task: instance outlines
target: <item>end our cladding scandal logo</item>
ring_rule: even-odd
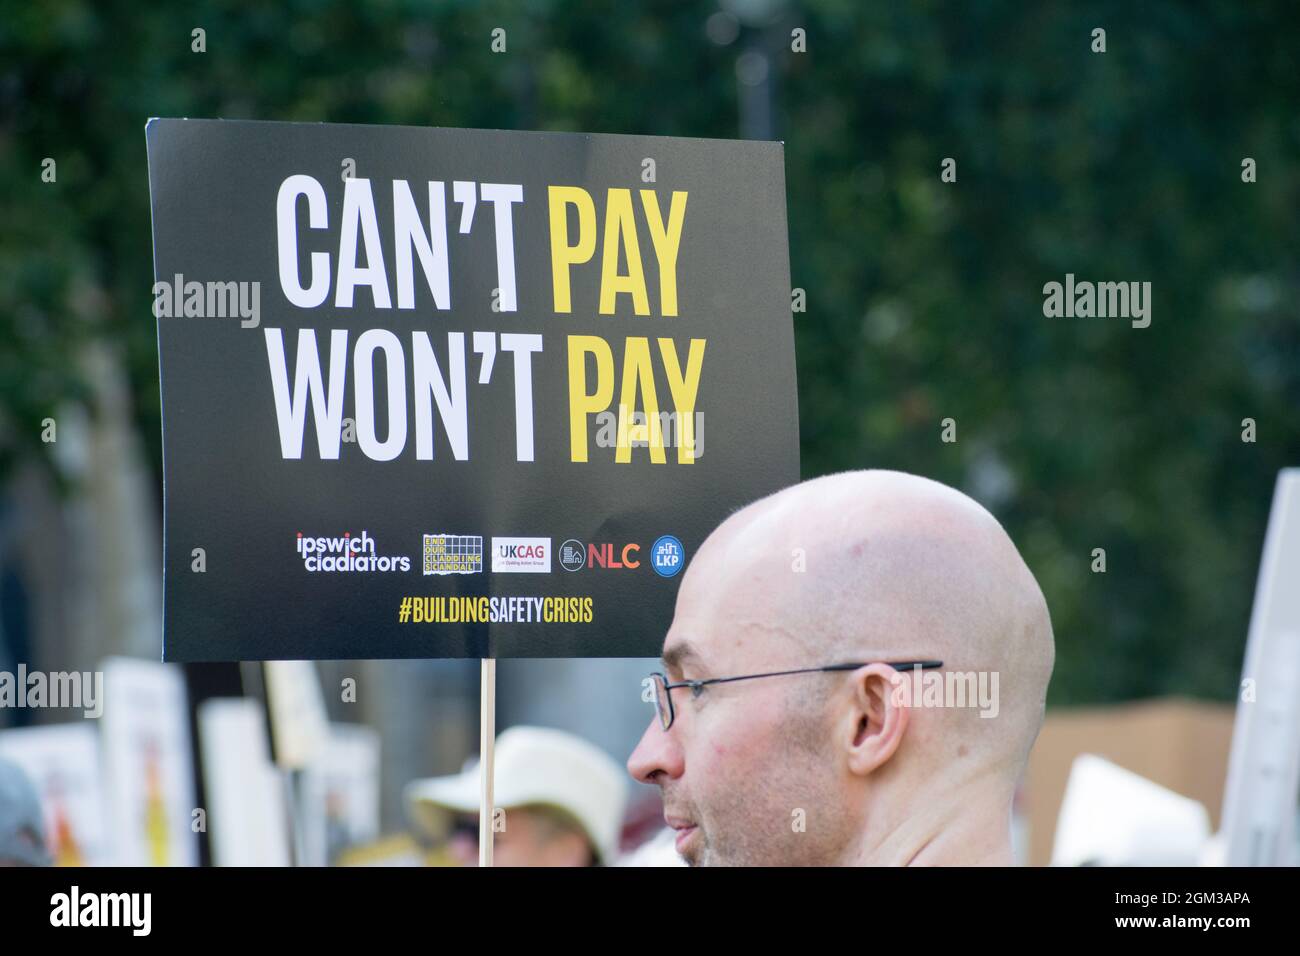
[[[385,556],[377,554],[375,539],[363,529],[360,535],[354,536],[348,531],[339,536],[307,536],[298,531],[296,538],[296,551],[303,558],[304,568],[309,572],[357,573],[380,572],[407,572],[412,567],[408,556]]]
[[[423,575],[473,574],[483,571],[483,536],[459,535],[444,533],[425,533],[423,537]]]

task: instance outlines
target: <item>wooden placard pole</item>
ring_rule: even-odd
[[[481,704],[480,725],[480,777],[481,791],[479,829],[479,867],[493,866],[494,800],[495,685],[495,659],[483,658],[481,664],[480,700]]]

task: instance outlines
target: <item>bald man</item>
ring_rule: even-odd
[[[633,778],[661,787],[667,824],[677,831],[676,850],[693,865],[1010,865],[1012,799],[1043,718],[1055,648],[1047,606],[1036,581],[998,521],[972,499],[935,481],[896,472],[864,471],[825,476],[778,492],[730,516],[701,546],[684,575],[663,652],[665,675],[655,677],[656,715],[627,763]],[[946,697],[908,693],[910,687],[958,674],[997,674],[995,707],[956,706]]]

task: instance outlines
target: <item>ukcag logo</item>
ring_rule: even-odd
[[[492,537],[491,572],[496,573],[551,573],[551,538],[517,537]]]

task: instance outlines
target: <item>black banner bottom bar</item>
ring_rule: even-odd
[[[7,947],[32,937],[122,940],[141,938],[223,945],[268,938],[338,943],[404,931],[451,935],[473,945],[476,926],[487,928],[483,943],[496,939],[502,925],[545,927],[588,938],[611,933],[609,945],[643,940],[645,932],[679,931],[682,924],[743,937],[776,923],[793,932],[839,933],[854,927],[931,945],[946,938],[988,942],[992,935],[1012,932],[1024,942],[1053,942],[1097,937],[1179,941],[1201,938],[1229,946],[1260,930],[1278,942],[1296,938],[1297,921],[1292,905],[1295,871],[1258,869],[955,869],[774,871],[757,869],[704,873],[628,868],[540,873],[528,870],[431,868],[199,869],[169,870],[103,868],[91,869],[0,870],[0,922]],[[75,899],[78,923],[115,921],[117,925],[71,926]]]

